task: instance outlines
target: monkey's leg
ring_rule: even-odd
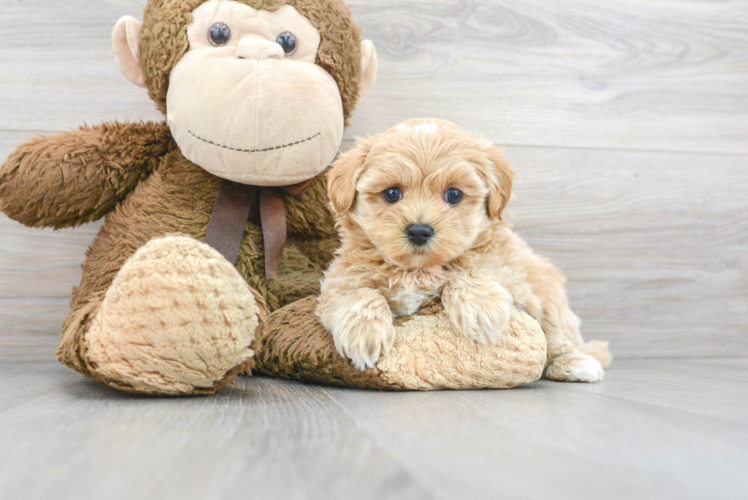
[[[56,354],[61,361],[107,385],[130,392],[171,395],[213,393],[226,385],[240,372],[250,367],[253,354],[251,346],[266,314],[265,304],[230,263],[211,247],[186,236],[170,236],[151,240],[127,260],[105,292],[89,297],[87,301],[75,300],[79,305],[70,315],[63,328],[63,340]]]

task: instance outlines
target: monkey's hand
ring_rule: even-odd
[[[477,281],[468,279],[451,281],[442,292],[442,303],[454,327],[466,337],[482,344],[497,344],[510,323],[513,299],[509,292],[498,283],[494,281]]]
[[[78,225],[101,218],[114,208],[158,163],[161,157],[174,148],[175,144],[165,123],[119,123],[113,122],[47,137],[37,137],[17,149],[0,168],[0,210],[9,217],[28,226],[61,228]]]
[[[361,371],[375,366],[380,357],[386,354],[394,343],[395,335],[392,312],[384,296],[374,289],[364,288],[352,291],[339,291],[322,295],[317,313],[323,324],[332,334],[336,348],[340,355],[351,360],[354,367]]]

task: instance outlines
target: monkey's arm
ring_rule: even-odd
[[[119,123],[113,122],[90,127],[85,126],[77,131],[46,137],[38,137],[19,147],[0,168],[0,210],[9,217],[28,226],[61,228],[79,225],[103,217],[122,199],[157,165],[161,157],[176,146],[165,123]]]

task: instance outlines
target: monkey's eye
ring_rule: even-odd
[[[282,46],[284,52],[287,57],[292,55],[296,52],[298,44],[297,45],[297,40],[294,34],[288,31],[280,33],[277,37],[275,42]]]
[[[395,187],[391,187],[383,191],[383,198],[386,203],[392,204],[396,203],[402,199],[402,192],[400,188]]]
[[[214,46],[223,46],[227,44],[231,39],[231,30],[227,24],[221,22],[217,22],[210,27],[208,31],[208,36],[210,43]]]
[[[444,200],[451,205],[455,205],[459,204],[463,197],[463,192],[455,188],[451,188],[446,191],[444,196]]]

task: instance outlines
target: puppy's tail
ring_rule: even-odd
[[[591,341],[584,344],[582,351],[598,360],[601,364],[603,368],[608,368],[612,361],[613,357],[609,349],[608,342],[595,341]]]

